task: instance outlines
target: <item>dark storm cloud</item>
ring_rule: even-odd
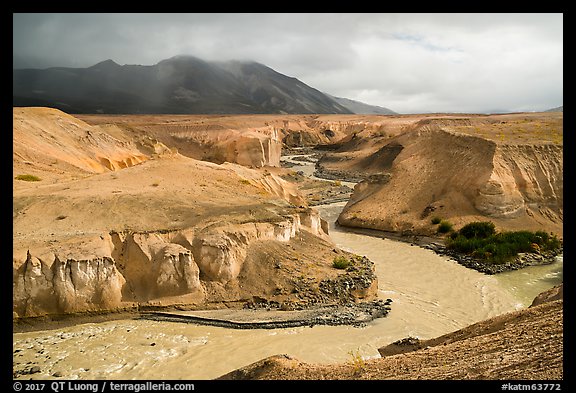
[[[439,111],[478,112],[495,110],[542,110],[563,104],[563,14],[15,14],[13,18],[13,66],[40,68],[55,66],[87,67],[106,59],[112,59],[120,64],[155,64],[161,60],[180,54],[189,54],[208,60],[224,60],[235,59],[258,61],[327,93],[388,107],[401,113]]]
[[[120,64],[154,64],[163,59],[180,54],[190,54],[211,60],[248,59],[266,63],[275,62],[279,64],[288,63],[290,67],[315,67],[332,68],[339,64],[346,63],[350,49],[343,29],[338,29],[328,20],[323,22],[312,14],[84,14],[45,14],[41,15],[14,15],[14,67],[22,67],[21,62],[29,58],[45,60],[37,66],[89,66],[104,59],[111,58]],[[343,18],[335,16],[335,21]]]

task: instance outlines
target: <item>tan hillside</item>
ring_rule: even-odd
[[[320,162],[322,168],[362,175],[366,180],[358,185],[349,203],[339,219],[341,225],[428,234],[436,231],[429,221],[435,216],[446,219],[458,227],[472,221],[493,221],[499,229],[510,230],[526,229],[550,231],[562,236],[563,218],[563,166],[562,113],[479,116],[411,117],[413,122],[387,134],[383,131],[377,135],[372,132],[364,131],[351,136],[336,152],[327,154]]]
[[[13,170],[14,176],[24,173],[33,174],[41,174],[43,178],[47,180],[57,178],[76,178],[95,173],[102,173],[110,170],[119,169],[134,165],[147,160],[147,155],[142,153],[132,141],[122,138],[118,138],[100,128],[93,127],[78,119],[61,111],[49,108],[13,108]]]

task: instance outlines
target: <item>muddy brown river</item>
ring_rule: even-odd
[[[18,377],[24,379],[211,379],[271,355],[287,354],[308,362],[330,363],[352,361],[357,354],[365,358],[378,357],[377,348],[408,336],[427,339],[451,332],[475,322],[529,305],[538,293],[562,282],[562,256],[553,264],[489,276],[464,267],[431,251],[402,242],[346,232],[332,225],[345,203],[316,207],[331,224],[330,235],[339,247],[368,257],[375,263],[381,298],[393,298],[392,310],[386,317],[375,320],[363,327],[337,326],[321,326],[266,330],[238,330],[173,322],[128,319],[96,323],[86,323],[58,329],[13,334],[14,370],[24,370],[36,365],[40,371]]]

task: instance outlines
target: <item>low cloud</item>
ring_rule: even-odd
[[[109,58],[120,64],[155,64],[161,60],[180,54],[189,54],[208,60],[255,60],[327,93],[386,107],[401,113],[436,112],[483,112],[497,110],[543,110],[563,104],[563,14],[13,14],[13,67],[18,68],[44,68],[54,66],[86,67]]]

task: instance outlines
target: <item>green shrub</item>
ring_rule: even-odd
[[[435,225],[440,223],[441,222],[441,218],[437,216],[436,216],[431,219],[431,223]]]
[[[458,234],[455,238],[450,237],[450,240],[447,240],[447,246],[452,249],[459,252],[468,254],[474,251],[483,247],[485,243],[480,239],[468,239]]]
[[[543,231],[536,231],[532,240],[542,248],[545,250],[551,250],[560,248],[562,246],[562,242],[553,234],[549,234]]]
[[[473,236],[469,238],[462,234],[462,228],[456,236],[451,236],[446,243],[447,247],[458,252],[470,255],[475,258],[485,260],[494,263],[503,263],[517,256],[518,253],[525,253],[539,251],[548,251],[558,249],[561,245],[561,241],[555,236],[542,231],[533,232],[527,231],[508,231],[485,236],[487,232],[479,231],[480,236]],[[485,225],[486,230],[489,231],[490,225]],[[471,235],[465,231],[467,235]]]
[[[459,234],[460,234],[469,239],[474,237],[479,238],[486,238],[496,233],[495,229],[495,225],[491,222],[471,222],[463,227],[459,230]]]
[[[438,228],[438,232],[441,233],[447,233],[453,230],[453,227],[451,223],[447,221],[443,220],[439,223]]]
[[[15,177],[16,180],[29,181],[39,181],[42,180],[38,177],[34,175],[26,174],[20,174]]]
[[[347,258],[343,256],[336,256],[333,260],[332,266],[335,268],[340,269],[345,269],[350,266],[352,262]]]

